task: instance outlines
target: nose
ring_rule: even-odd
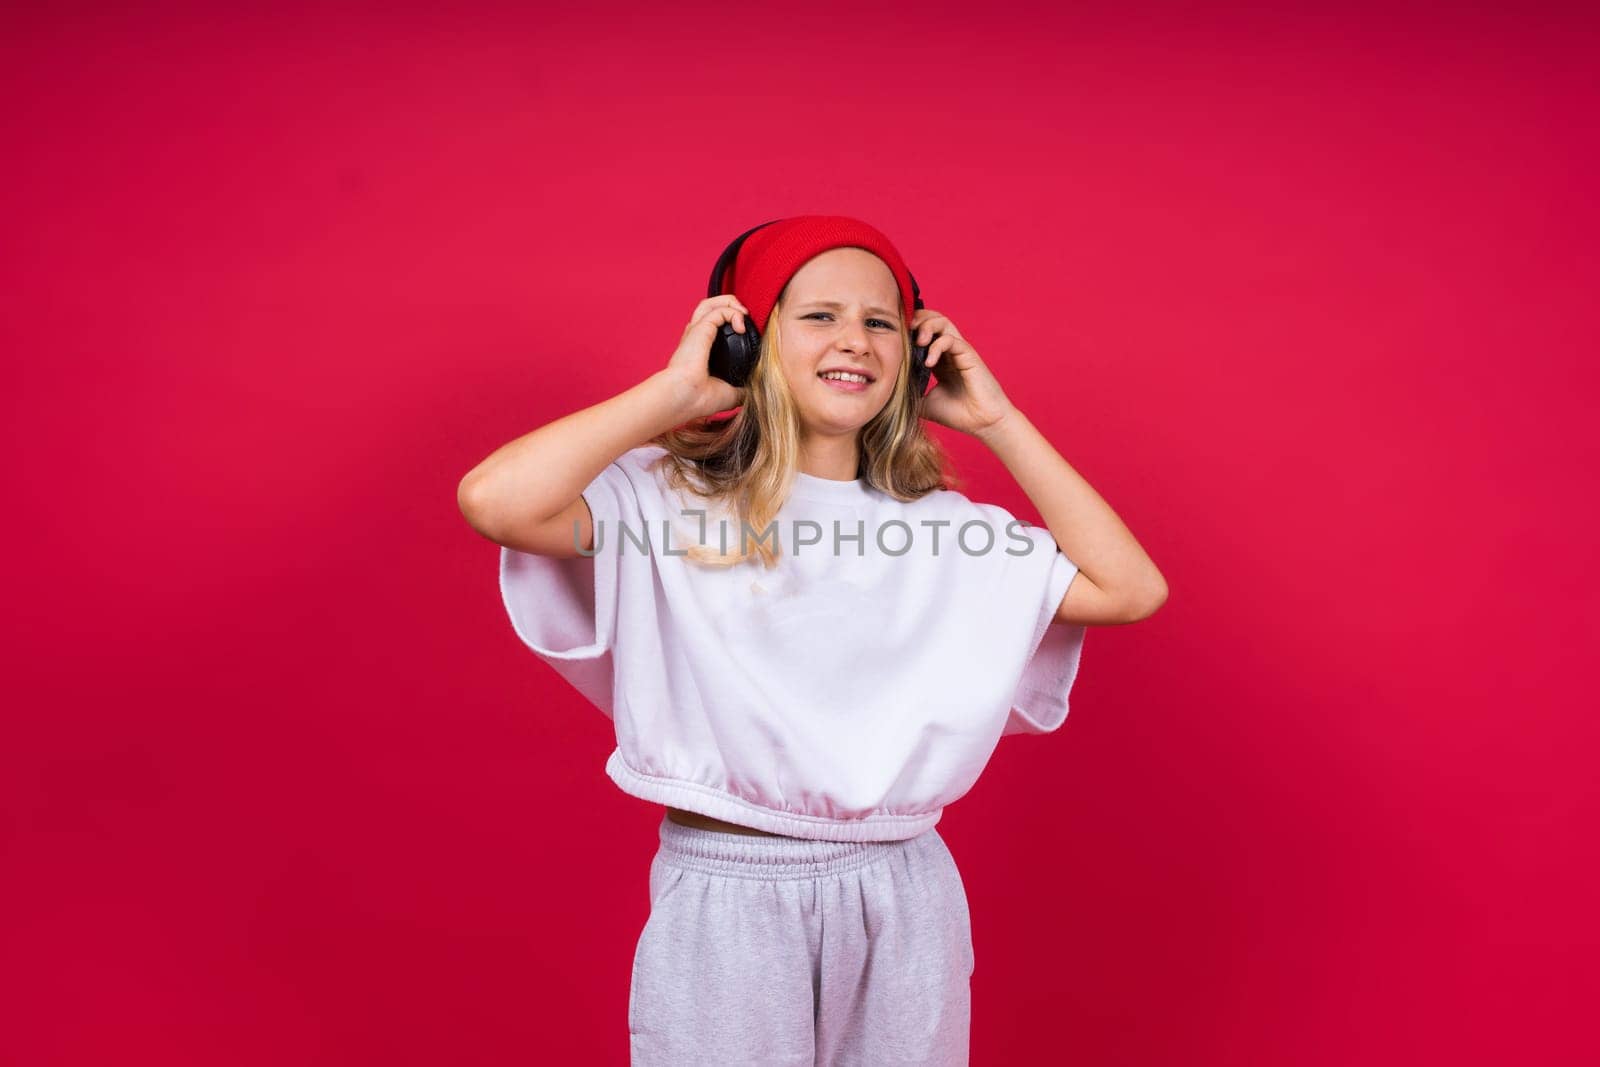
[[[839,343],[842,348],[846,347],[858,353],[865,353],[869,347],[866,328],[863,324],[854,320],[849,320],[841,329]]]

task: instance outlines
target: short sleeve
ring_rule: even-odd
[[[547,557],[502,546],[499,573],[500,594],[516,635],[531,649],[610,718],[614,711],[614,652],[622,582],[622,556],[612,548],[568,559]],[[582,492],[596,527],[597,545],[602,522],[607,537],[614,538],[622,521],[636,530],[643,529],[640,502],[626,471],[613,461]]]
[[[1060,550],[1048,528],[1027,525],[1019,530],[1035,543],[1029,555],[1037,561],[1019,566],[1018,574],[1027,574],[1028,585],[1018,598],[1023,604],[1017,610],[1032,609],[1033,617],[1030,651],[1016,689],[1002,736],[1017,734],[1043,734],[1053,732],[1063,724],[1069,711],[1069,694],[1076,677],[1086,628],[1082,625],[1054,622],[1054,615],[1079,568]],[[982,507],[1004,521],[1012,519],[1008,512],[989,504]]]

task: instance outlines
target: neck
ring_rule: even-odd
[[[859,460],[859,446],[854,434],[849,436],[807,437],[801,441],[798,468],[801,472],[817,477],[831,480],[846,481],[856,480]]]

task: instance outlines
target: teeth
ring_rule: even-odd
[[[831,380],[842,380],[862,383],[866,383],[869,380],[863,375],[846,372],[824,372],[820,377]]]

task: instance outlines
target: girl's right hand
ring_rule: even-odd
[[[737,407],[741,404],[745,390],[734,386],[710,374],[709,365],[711,347],[722,324],[732,322],[737,332],[744,333],[747,310],[732,293],[703,299],[697,304],[676,351],[672,354],[665,372],[687,385],[695,399],[692,419]]]

